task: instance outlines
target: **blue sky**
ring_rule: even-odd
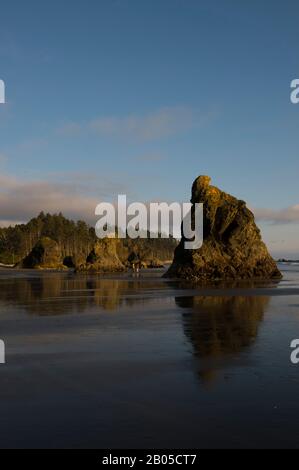
[[[63,211],[68,215],[92,219],[95,201],[114,199],[120,193],[125,193],[132,199],[140,201],[159,200],[189,200],[192,181],[198,174],[210,174],[214,184],[244,200],[255,210],[266,240],[275,255],[299,255],[298,133],[299,107],[290,103],[290,81],[299,77],[299,61],[297,52],[299,5],[297,1],[260,1],[242,2],[235,0],[202,1],[198,0],[117,0],[13,1],[1,5],[0,56],[0,78],[6,82],[6,104],[0,106],[0,220],[4,223],[27,219],[40,209]]]

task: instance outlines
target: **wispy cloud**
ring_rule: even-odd
[[[278,210],[262,208],[258,209],[258,208],[254,209],[253,211],[257,220],[262,221],[269,222],[275,224],[286,224],[299,223],[299,203],[298,205],[290,206],[284,209],[278,209]]]
[[[80,134],[83,129],[83,125],[81,125],[75,122],[68,122],[63,124],[57,129],[57,133],[60,135],[68,137],[69,136],[75,136],[79,134]]]
[[[124,117],[106,117],[97,119],[90,123],[91,129],[100,134],[109,135],[113,137],[124,137],[135,138],[144,141],[154,140],[171,136],[189,130],[199,124],[199,119],[190,108],[180,107],[174,107],[172,108],[163,108],[143,116],[139,115],[131,115]]]
[[[144,114],[131,114],[123,117],[117,116],[103,116],[83,124],[74,122],[66,123],[58,129],[59,134],[75,136],[83,132],[92,132],[99,135],[113,138],[128,139],[132,139],[142,141],[152,141],[170,137],[174,135],[178,135],[199,127],[216,115],[212,112],[203,113],[189,107],[179,106],[173,107],[166,107]]]
[[[10,227],[11,226],[20,225],[26,223],[26,221],[20,220],[0,220],[0,228]]]
[[[41,211],[53,213],[61,212],[65,215],[76,220],[83,219],[92,224],[95,219],[94,211],[98,203],[109,198],[114,198],[116,194],[123,192],[125,189],[124,184],[113,181],[106,181],[102,177],[102,183],[98,183],[98,190],[91,194],[90,188],[93,180],[92,175],[81,175],[80,179],[77,175],[65,175],[52,181],[40,180],[25,180],[4,173],[0,177],[0,201],[1,213],[0,224],[5,225],[14,224],[20,221],[26,221],[35,216]]]

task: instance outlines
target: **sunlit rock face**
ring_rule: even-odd
[[[23,261],[16,266],[20,268],[41,269],[64,269],[61,251],[57,242],[47,237],[42,237],[36,244],[28,255]]]
[[[116,238],[104,238],[97,241],[92,251],[88,257],[86,263],[79,266],[77,266],[77,271],[100,272],[113,272],[124,271],[125,267],[118,257],[117,250],[120,240]]]
[[[165,276],[170,277],[182,278],[194,281],[237,279],[267,279],[280,278],[281,274],[262,240],[260,232],[255,222],[253,213],[246,207],[246,203],[224,192],[210,184],[210,176],[200,176],[193,182],[191,203],[203,203],[203,228],[204,234],[202,247],[196,250],[187,250],[184,246],[186,240],[182,233],[182,239],[175,252],[174,261]]]

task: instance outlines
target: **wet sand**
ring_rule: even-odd
[[[261,283],[250,285],[192,287],[173,281],[161,280],[161,271],[150,271],[135,277],[128,275],[99,277],[62,273],[19,271],[0,269],[0,337],[6,343],[6,365],[0,365],[0,415],[1,419],[0,448],[178,448],[299,447],[299,432],[297,420],[299,413],[299,367],[290,362],[290,341],[299,337],[299,266],[283,266],[284,278],[280,283]]]

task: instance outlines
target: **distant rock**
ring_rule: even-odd
[[[20,268],[37,269],[64,269],[62,258],[61,251],[57,242],[47,237],[42,237],[36,244],[33,248],[29,255],[24,258],[16,267]]]
[[[117,253],[117,248],[120,240],[113,238],[105,238],[97,241],[93,249],[87,258],[86,263],[76,266],[76,270],[79,272],[117,272],[125,270],[125,266],[120,260]]]
[[[147,251],[144,253],[141,252],[137,253],[133,251],[128,257],[126,264],[128,268],[134,269],[134,266],[138,266],[140,268],[147,269],[162,268],[164,267],[164,263],[159,259],[147,253]]]
[[[294,264],[298,264],[299,262],[299,260],[293,259],[293,260],[282,258],[280,259],[278,259],[277,262],[280,263]]]
[[[187,250],[184,247],[185,240],[184,236],[176,249],[173,263],[164,276],[170,278],[181,278],[193,281],[227,280],[238,279],[265,279],[282,278],[281,274],[261,238],[260,230],[256,226],[253,213],[246,207],[246,203],[210,185],[210,176],[200,176],[193,182],[191,203],[203,203],[204,218],[203,222],[204,238],[202,247],[196,250]]]
[[[142,261],[141,266],[148,269],[162,268],[164,267],[164,263],[160,260],[157,258],[150,258]]]

